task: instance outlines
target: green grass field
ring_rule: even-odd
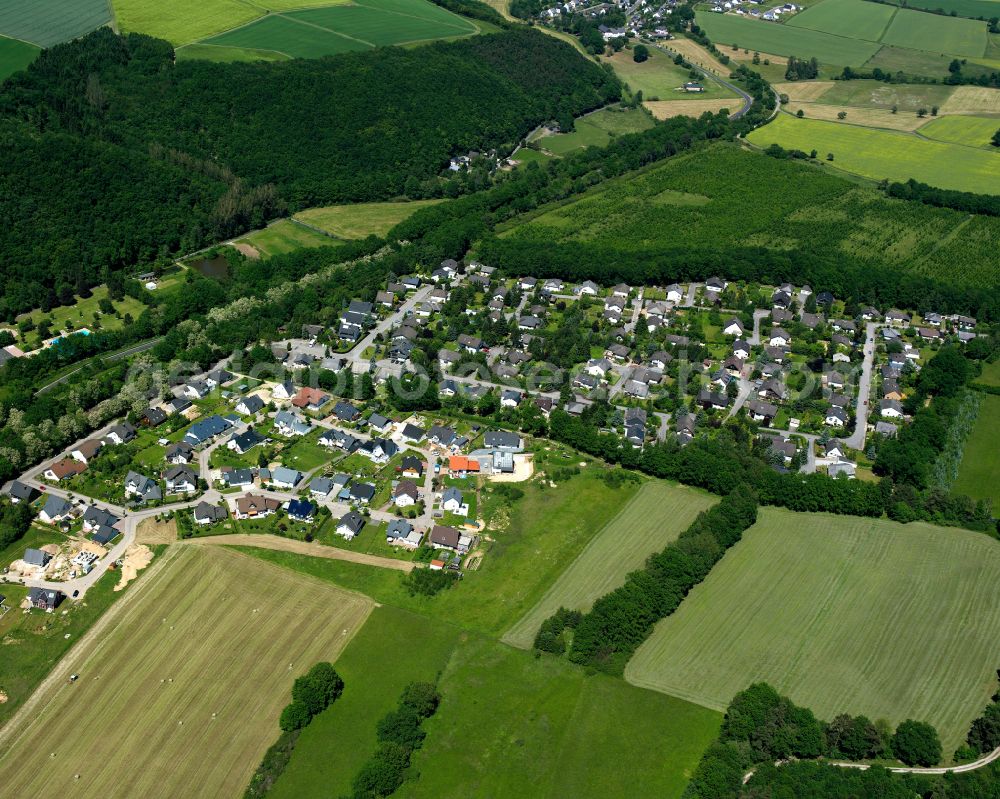
[[[945,142],[975,147],[991,148],[990,140],[1000,127],[1000,118],[957,115],[937,118],[919,128],[919,134],[928,138]],[[995,147],[992,151],[996,155]]]
[[[1000,16],[1000,2],[996,0],[907,0],[906,5],[912,8],[921,8],[933,11],[941,9],[950,14],[953,10],[959,16],[975,19],[980,18],[989,19],[995,16]]]
[[[0,82],[11,75],[26,68],[40,52],[40,48],[29,43],[0,36]]]
[[[987,41],[987,31],[985,22],[955,17],[945,17],[914,10],[899,9],[881,39],[884,44],[923,51],[976,58],[985,55]]]
[[[503,638],[506,643],[525,649],[530,648],[541,623],[561,606],[582,611],[589,610],[594,600],[622,585],[630,572],[641,567],[649,555],[661,550],[691,524],[698,513],[714,504],[715,498],[694,490],[660,481],[648,481],[557,579],[539,602],[509,630]]]
[[[178,61],[189,60],[205,60],[223,63],[290,60],[287,55],[269,50],[257,50],[245,48],[220,46],[200,43],[192,43],[176,49],[176,57]]]
[[[679,797],[699,757],[717,733],[721,719],[716,712],[660,694],[635,688],[620,680],[601,675],[590,675],[565,661],[547,657],[536,659],[529,653],[473,636],[458,646],[438,684],[443,699],[437,713],[426,722],[427,739],[412,761],[415,778],[394,795],[403,799],[466,799],[474,796],[495,799],[563,799],[606,799],[610,797]]]
[[[915,112],[922,107],[929,110],[934,106],[941,106],[954,92],[954,87],[928,84],[889,84],[879,81],[858,80],[854,81],[834,81],[830,87],[814,101],[825,104],[890,109],[895,105],[900,112]]]
[[[991,363],[985,363],[981,374],[974,382],[989,386],[1000,387],[1000,359]]]
[[[231,551],[186,546],[169,549],[160,573],[141,580],[116,610],[121,614],[96,643],[69,654],[66,667],[81,675],[78,683],[56,682],[0,761],[0,782],[9,796],[44,794],[81,797],[187,795],[195,785],[199,794],[230,797],[241,794],[264,752],[279,734],[277,721],[294,679],[319,660],[334,660],[366,618],[373,604],[366,598],[297,576]]]
[[[81,36],[112,21],[108,0],[0,0],[0,35],[6,36],[46,47]]]
[[[924,719],[938,727],[945,753],[953,752],[994,691],[1000,646],[1000,598],[995,589],[1000,572],[1000,544],[986,535],[958,529],[762,508],[758,522],[689,595],[675,614],[661,622],[627,667],[625,679],[721,710],[738,690],[761,679],[828,720],[841,711],[898,722],[906,718]]]
[[[277,51],[293,57],[311,58],[376,47],[467,36],[479,31],[475,24],[425,0],[353,0],[355,2],[269,15],[252,24],[207,39],[205,43],[230,47]]]
[[[370,235],[384,236],[396,225],[408,218],[417,211],[440,202],[440,200],[420,200],[411,202],[394,202],[368,203],[311,208],[296,214],[294,218],[326,231],[336,237],[349,240],[365,238]]]
[[[786,24],[771,24],[758,20],[745,19],[734,15],[699,11],[696,16],[698,25],[702,27],[713,42],[724,52],[732,45],[772,54],[807,58],[816,57],[822,64],[842,66],[861,66],[879,50],[878,43],[843,37]]]
[[[557,156],[563,156],[576,150],[590,146],[601,147],[606,146],[613,136],[642,131],[652,127],[655,123],[649,114],[641,109],[632,109],[622,110],[607,108],[575,120],[575,131],[540,137],[537,141],[540,147]]]
[[[676,90],[690,79],[688,70],[674,64],[670,56],[653,48],[649,48],[650,56],[645,62],[635,63],[631,50],[624,50],[604,59],[604,63],[610,63],[621,80],[628,84],[633,92],[642,91],[645,100],[704,99],[711,99],[719,97],[735,97],[736,95],[724,87],[710,80],[702,81],[705,91],[696,95]]]
[[[979,414],[975,426],[966,442],[958,477],[952,487],[954,492],[967,495],[975,499],[991,499],[995,516],[1000,508],[1000,396],[983,393],[981,399]]]
[[[822,0],[789,18],[785,24],[792,27],[809,29],[843,37],[875,42],[879,41],[882,34],[888,26],[897,10],[891,6],[872,3],[861,0]],[[806,56],[806,53],[796,54]]]
[[[139,32],[165,39],[176,45],[185,44],[236,26],[243,25],[263,15],[266,9],[240,0],[173,0],[169,3],[163,3],[156,0],[111,0],[119,28],[123,32]]]
[[[991,194],[1000,183],[1000,158],[994,153],[978,149],[922,139],[914,135],[808,119],[801,119],[782,113],[771,123],[752,132],[747,139],[762,148],[776,142],[787,149],[817,150],[822,159],[828,153],[834,153],[834,167],[877,180],[888,179],[903,182],[911,178],[943,188]]]
[[[299,738],[292,761],[269,794],[270,799],[307,799],[349,795],[352,777],[376,748],[375,723],[386,713],[395,707],[401,692],[408,683],[415,680],[434,681],[446,665],[460,635],[454,628],[435,623],[422,616],[388,606],[375,609],[361,629],[336,661],[336,669],[345,682],[345,690],[338,702],[315,719]]]
[[[282,219],[261,230],[249,234],[238,239],[238,243],[247,243],[254,247],[265,257],[289,252],[299,249],[312,247],[333,246],[337,244],[336,240],[288,219]]]

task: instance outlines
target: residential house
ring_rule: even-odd
[[[898,427],[891,423],[883,421],[877,421],[875,425],[875,433],[887,437],[895,437],[898,432]]]
[[[461,354],[455,351],[446,349],[442,349],[438,351],[438,358],[440,367],[442,371],[446,371],[450,369],[456,364],[461,362],[462,358]]]
[[[884,418],[899,419],[903,418],[904,414],[903,408],[899,401],[890,399],[884,399],[880,401],[880,415]]]
[[[168,494],[189,493],[195,492],[198,487],[198,479],[196,473],[188,466],[182,465],[172,467],[165,472],[163,476]]]
[[[311,423],[307,421],[297,414],[291,411],[282,411],[275,414],[274,421],[275,428],[279,434],[286,437],[297,436],[303,436],[309,433],[312,429]]]
[[[415,531],[411,523],[404,519],[395,519],[388,524],[386,531],[386,542],[395,546],[400,546],[412,550],[418,548],[423,537],[421,533]]]
[[[791,337],[788,332],[781,328],[773,328],[770,334],[768,342],[771,347],[787,347],[791,342]]]
[[[326,477],[317,477],[312,480],[309,486],[310,492],[313,496],[320,499],[328,497],[334,489],[335,485],[331,479]]]
[[[492,449],[500,449],[515,452],[520,452],[523,446],[521,437],[516,433],[504,431],[490,431],[485,433],[484,438],[485,447]]]
[[[432,443],[444,447],[448,447],[452,445],[456,438],[456,432],[453,428],[439,425],[433,425],[427,432],[427,439]]]
[[[399,451],[399,447],[392,440],[377,438],[362,442],[357,451],[362,455],[368,458],[375,463],[380,464],[386,463]]]
[[[297,470],[283,466],[279,466],[271,470],[270,477],[270,482],[279,488],[294,489],[303,478],[303,474]]]
[[[392,494],[394,503],[400,508],[415,505],[419,500],[419,491],[417,485],[413,482],[409,480],[401,480],[396,485]]]
[[[723,410],[727,408],[729,404],[729,398],[724,394],[706,389],[702,389],[699,393],[698,398],[698,403],[705,409]]]
[[[469,458],[465,456],[459,455],[449,457],[449,473],[452,477],[463,478],[470,474],[480,474],[480,464],[478,460]]]
[[[424,471],[424,464],[423,459],[410,455],[404,457],[401,464],[401,473],[404,477],[416,479],[423,477]]]
[[[463,501],[463,496],[461,491],[454,487],[447,487],[442,494],[441,503],[442,509],[448,512],[459,514],[468,512],[468,507]]]
[[[86,464],[96,456],[103,447],[103,442],[98,439],[91,439],[83,442],[70,452],[71,456],[82,463]]]
[[[279,400],[290,400],[297,393],[291,381],[286,380],[276,385],[271,392],[272,398]]]
[[[162,492],[158,483],[150,477],[141,474],[130,470],[127,474],[124,483],[125,497],[134,497],[144,502],[154,501],[162,499]]]
[[[705,282],[705,291],[714,294],[719,294],[725,290],[727,284],[720,278],[716,276],[712,276]]]
[[[65,458],[56,462],[43,472],[45,479],[51,482],[58,482],[75,476],[84,472],[87,468],[85,464],[70,458]]]
[[[145,410],[140,423],[148,427],[156,427],[163,423],[167,417],[166,412],[161,408],[154,408],[150,407]]]
[[[312,522],[316,508],[310,501],[300,498],[296,498],[289,501],[287,511],[289,518],[295,521],[302,522]]]
[[[319,389],[308,387],[302,387],[291,401],[291,403],[294,407],[314,411],[318,411],[330,400],[330,396]]]
[[[405,441],[412,443],[417,443],[424,439],[426,432],[422,429],[410,423],[405,423],[400,433],[400,437]]]
[[[606,358],[620,363],[628,360],[630,352],[630,348],[623,344],[613,344],[608,346],[604,353]]]
[[[374,497],[376,493],[376,487],[372,484],[360,482],[352,482],[349,488],[349,497],[352,502],[367,505]]]
[[[892,309],[885,314],[885,322],[894,327],[909,328],[911,321],[911,316],[904,312],[896,309]]]
[[[252,485],[254,481],[254,472],[250,469],[244,468],[240,469],[228,468],[221,469],[221,477],[224,484],[227,488],[240,487],[244,487]]]
[[[113,426],[106,435],[105,438],[115,445],[120,445],[128,443],[136,437],[137,433],[136,428],[129,423],[126,422]]]
[[[685,294],[684,289],[681,285],[675,283],[670,285],[666,289],[666,301],[675,304],[680,303],[684,297]]]
[[[267,439],[252,428],[249,428],[242,433],[233,435],[227,443],[227,448],[234,451],[238,454],[242,455],[259,445],[265,442]]]
[[[373,413],[367,420],[367,424],[370,429],[378,433],[385,434],[391,427],[392,423],[390,419],[378,413]]]
[[[227,511],[222,507],[202,501],[195,508],[193,512],[193,517],[196,524],[201,525],[207,525],[219,522],[227,518]]]
[[[845,410],[834,406],[832,406],[827,410],[824,422],[827,426],[836,427],[842,427],[846,426],[849,417]]]
[[[731,336],[742,337],[745,331],[742,323],[737,317],[732,317],[724,323],[722,331],[724,335]]]
[[[34,495],[34,488],[14,479],[4,492],[12,504],[17,504],[21,502],[30,502]]]
[[[843,476],[847,479],[856,479],[856,465],[848,461],[842,461],[833,463],[828,466],[828,475],[832,478],[838,478]]]
[[[38,587],[33,587],[29,589],[27,597],[31,606],[34,608],[45,610],[47,612],[53,612],[63,600],[65,596],[62,592],[57,590]]]
[[[265,404],[260,396],[252,395],[243,398],[236,404],[235,409],[237,413],[247,416],[251,416],[256,414],[263,409]]]
[[[199,380],[195,380],[186,384],[183,390],[183,395],[191,399],[201,399],[205,397],[210,393],[211,389],[206,382]]]
[[[500,402],[501,407],[516,407],[520,404],[523,394],[519,391],[511,389],[508,389],[501,392]]]
[[[185,435],[183,439],[193,447],[201,445],[213,439],[230,428],[232,424],[229,420],[217,415],[213,415],[197,422],[191,426]]]
[[[762,400],[752,399],[747,402],[746,407],[748,415],[755,421],[763,424],[766,426],[771,424],[778,412],[777,406]]]
[[[24,552],[22,559],[26,564],[37,567],[44,568],[52,559],[52,555],[42,550],[31,548],[27,548]]]
[[[106,510],[95,505],[92,505],[87,507],[82,517],[82,530],[87,533],[103,528],[110,528],[116,526],[121,520],[117,516]]]
[[[51,493],[47,498],[45,503],[38,517],[45,523],[53,524],[70,519],[72,516],[72,505],[66,500]]]
[[[351,423],[357,421],[360,416],[360,411],[355,407],[348,403],[340,401],[335,404],[333,411],[333,415],[343,422]]]
[[[746,341],[741,339],[734,342],[732,352],[733,355],[740,360],[744,360],[748,359],[751,353],[751,345]]]
[[[472,544],[472,537],[460,534],[455,528],[443,525],[435,525],[432,529],[429,538],[429,543],[435,548],[448,550],[461,553],[467,552]]]
[[[192,407],[191,401],[182,397],[177,397],[166,403],[166,409],[170,415],[174,415],[183,413]]]
[[[365,524],[365,519],[361,514],[355,511],[349,511],[338,521],[335,533],[349,541],[353,540],[362,530]]]
[[[236,500],[236,506],[235,517],[240,520],[251,518],[263,518],[272,515],[281,507],[281,501],[260,495],[247,494]]]
[[[582,283],[574,289],[574,293],[583,296],[596,296],[600,290],[598,284],[588,280]]]

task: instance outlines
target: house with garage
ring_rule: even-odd
[[[277,487],[287,489],[294,489],[303,478],[303,474],[297,470],[283,466],[279,466],[271,470],[270,482]]]
[[[70,458],[64,458],[52,464],[43,474],[46,480],[57,483],[83,473],[87,468],[86,464]]]
[[[66,499],[50,494],[47,498],[45,504],[40,512],[39,517],[44,523],[55,524],[72,518],[73,513],[72,506]]]
[[[389,545],[400,546],[406,549],[413,550],[418,548],[423,538],[423,534],[415,530],[410,522],[404,519],[395,519],[388,524],[386,531],[386,540]]]
[[[211,389],[207,383],[201,380],[195,380],[186,384],[183,390],[183,396],[193,400],[203,399],[210,393]]]
[[[29,589],[27,597],[31,607],[49,612],[53,612],[63,600],[65,596],[62,592],[57,590],[38,587],[33,587]]]
[[[291,411],[281,411],[276,414],[274,418],[274,425],[277,432],[284,437],[303,436],[308,434],[312,429],[312,424],[296,413]]]
[[[197,422],[190,427],[184,437],[184,441],[195,447],[207,443],[230,428],[232,424],[229,420],[217,415],[213,415]]]
[[[297,408],[317,412],[330,400],[330,396],[319,389],[308,387],[302,387],[291,400],[291,404]]]
[[[365,519],[361,514],[355,511],[349,511],[338,521],[335,533],[349,541],[353,540],[362,530],[365,524]]]
[[[128,443],[135,439],[137,433],[137,429],[128,422],[116,425],[109,430],[105,437],[109,442],[116,445],[120,445]]]
[[[156,501],[162,499],[162,492],[159,485],[156,481],[149,477],[133,471],[129,471],[126,476],[124,484],[125,496],[135,498],[143,502]]]
[[[103,447],[103,442],[98,439],[90,439],[81,443],[70,452],[70,455],[76,460],[87,465],[94,457],[96,457]]]
[[[436,444],[442,447],[449,447],[455,442],[457,435],[455,430],[450,427],[438,425],[433,425],[427,432],[426,436],[429,442]]]
[[[310,494],[317,499],[323,499],[329,497],[336,487],[332,479],[322,476],[313,479],[309,485]]]
[[[410,423],[405,423],[400,433],[400,437],[405,441],[409,443],[417,443],[424,439],[426,435],[426,431],[419,427]]]
[[[521,437],[516,433],[505,431],[489,431],[484,434],[484,444],[486,448],[504,450],[512,452],[520,452],[523,448],[523,443]]]
[[[254,484],[254,474],[252,470],[247,468],[237,469],[226,467],[221,470],[221,479],[226,488],[242,487],[246,487]]]
[[[170,467],[163,475],[166,486],[167,494],[192,493],[198,490],[198,479],[196,474],[189,466],[183,465]]]
[[[770,425],[778,413],[778,407],[771,403],[757,399],[752,399],[747,402],[746,407],[748,415],[756,422],[764,424],[765,426]]]
[[[204,526],[216,523],[227,519],[227,513],[225,509],[217,505],[213,505],[203,501],[196,506],[193,511],[193,517],[196,524]]]
[[[310,501],[300,498],[295,498],[288,503],[287,512],[290,519],[300,522],[310,522],[313,520],[316,508]]]
[[[362,442],[358,449],[358,453],[370,459],[373,463],[380,464],[386,463],[399,452],[399,447],[394,441],[387,439],[377,438]]]
[[[233,435],[227,443],[227,448],[241,455],[247,453],[255,447],[264,443],[267,439],[251,427],[242,433]]]
[[[368,505],[374,497],[376,493],[376,486],[372,484],[363,482],[352,482],[349,488],[349,497],[351,502],[360,505]]]
[[[457,455],[449,457],[449,473],[452,477],[463,478],[471,474],[479,474],[481,470],[479,461],[462,455]]]
[[[350,454],[358,449],[362,443],[360,439],[345,431],[335,429],[331,429],[323,433],[317,442],[322,446],[339,448]]]
[[[333,411],[333,415],[342,422],[351,423],[358,421],[361,415],[359,409],[348,403],[340,401],[335,404]]]
[[[452,486],[445,489],[442,493],[441,500],[441,507],[444,511],[460,515],[466,515],[468,512],[468,505],[463,500],[463,495],[460,490]]]
[[[461,534],[453,527],[442,525],[435,525],[432,529],[428,540],[431,546],[440,549],[444,549],[462,554],[468,552],[473,543],[473,537]]]
[[[164,460],[168,463],[174,465],[180,465],[190,463],[194,456],[194,451],[192,446],[186,442],[182,441],[170,445],[166,448]]]
[[[246,494],[235,501],[235,518],[242,520],[250,518],[263,518],[272,515],[281,507],[281,501],[260,495]]]

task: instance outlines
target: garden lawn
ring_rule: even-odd
[[[715,497],[686,487],[673,485],[664,481],[648,481],[559,577],[538,603],[507,632],[503,639],[506,643],[526,649],[531,647],[541,623],[561,607],[588,612],[595,599],[621,586],[630,572],[642,567],[649,555],[660,551],[690,525],[698,513],[711,507],[716,501]]]
[[[604,675],[591,675],[563,660],[547,657],[536,659],[529,653],[473,636],[458,645],[438,685],[443,700],[436,714],[424,724],[428,737],[413,759],[414,775],[395,795],[404,799],[465,799],[472,796],[518,799],[592,798],[653,796],[667,798],[680,796],[697,761],[719,730],[720,714],[690,703],[640,689]]]
[[[121,300],[111,302],[117,315],[100,315],[99,304],[101,300],[108,297],[107,286],[102,285],[93,288],[91,296],[86,298],[76,298],[75,304],[54,307],[47,313],[39,309],[32,310],[28,315],[36,327],[44,319],[52,320],[51,337],[59,336],[59,331],[65,329],[70,331],[86,327],[94,330],[94,315],[99,314],[101,330],[119,330],[124,324],[122,317],[129,313],[134,319],[139,317],[145,307],[139,300],[127,295]],[[40,343],[34,330],[27,334],[26,346],[35,347]]]
[[[975,499],[991,499],[994,516],[1000,511],[1000,396],[982,393],[979,413],[974,427],[965,444],[958,476],[951,489],[956,493],[967,495]]]
[[[0,82],[16,72],[23,70],[33,61],[40,51],[39,47],[29,43],[0,36]]]
[[[828,152],[834,154],[834,166],[876,180],[886,179],[904,182],[910,178],[943,188],[990,194],[1000,182],[1000,160],[995,153],[984,150],[922,139],[914,135],[808,119],[801,119],[782,113],[771,123],[754,131],[747,138],[754,144],[764,148],[775,142],[787,149],[816,150],[822,160]]]
[[[204,796],[239,796],[268,746],[279,736],[278,719],[295,678],[321,660],[335,660],[371,612],[371,601],[224,549],[190,546],[169,548],[156,579],[140,580],[106,634],[82,650],[70,653],[68,667],[80,674],[79,682],[52,684],[38,710],[0,760],[0,782],[9,796],[42,795],[88,797],[127,796],[190,796],[193,785]]]
[[[995,148],[991,147],[990,141],[992,137],[1000,128],[1000,118],[994,118],[957,115],[936,118],[919,129],[920,135],[940,141],[975,147],[990,148],[995,157],[1000,157]]]
[[[303,248],[333,246],[337,244],[336,240],[289,219],[282,219],[261,230],[255,231],[239,239],[238,242],[249,244],[254,247],[265,257],[291,252]]]
[[[995,689],[997,663],[1000,658],[1000,600],[995,589],[1000,573],[1000,543],[980,533],[919,523],[903,525],[888,521],[762,508],[757,522],[670,617],[662,620],[625,668],[628,681],[719,709],[750,683],[765,680],[827,721],[842,712],[885,718],[894,724],[910,717],[936,725],[946,754],[955,750]]]
[[[441,202],[433,199],[408,202],[387,202],[329,206],[309,209],[296,214],[294,218],[343,239],[363,239],[371,235],[383,237],[396,225],[405,220],[418,210]]]
[[[307,799],[349,795],[352,778],[376,748],[376,722],[395,706],[404,687],[413,680],[434,681],[446,665],[459,637],[458,630],[394,607],[377,607],[336,661],[335,667],[345,683],[344,693],[336,703],[314,719],[299,738],[291,761],[268,795],[270,799]]]

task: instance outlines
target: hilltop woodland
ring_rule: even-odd
[[[175,61],[169,43],[134,33],[122,37],[103,27],[85,38],[44,51],[26,72],[15,75],[0,88],[0,131],[5,141],[5,167],[0,178],[0,212],[6,223],[0,238],[0,320],[36,307],[66,304],[114,272],[135,265],[147,265],[253,228],[282,213],[314,205],[408,197],[457,196],[488,177],[475,173],[446,181],[440,176],[451,156],[471,150],[510,149],[535,125],[552,118],[565,120],[618,98],[621,87],[611,72],[581,58],[569,45],[527,28],[412,49],[387,48],[315,60],[226,65],[202,60]]]

